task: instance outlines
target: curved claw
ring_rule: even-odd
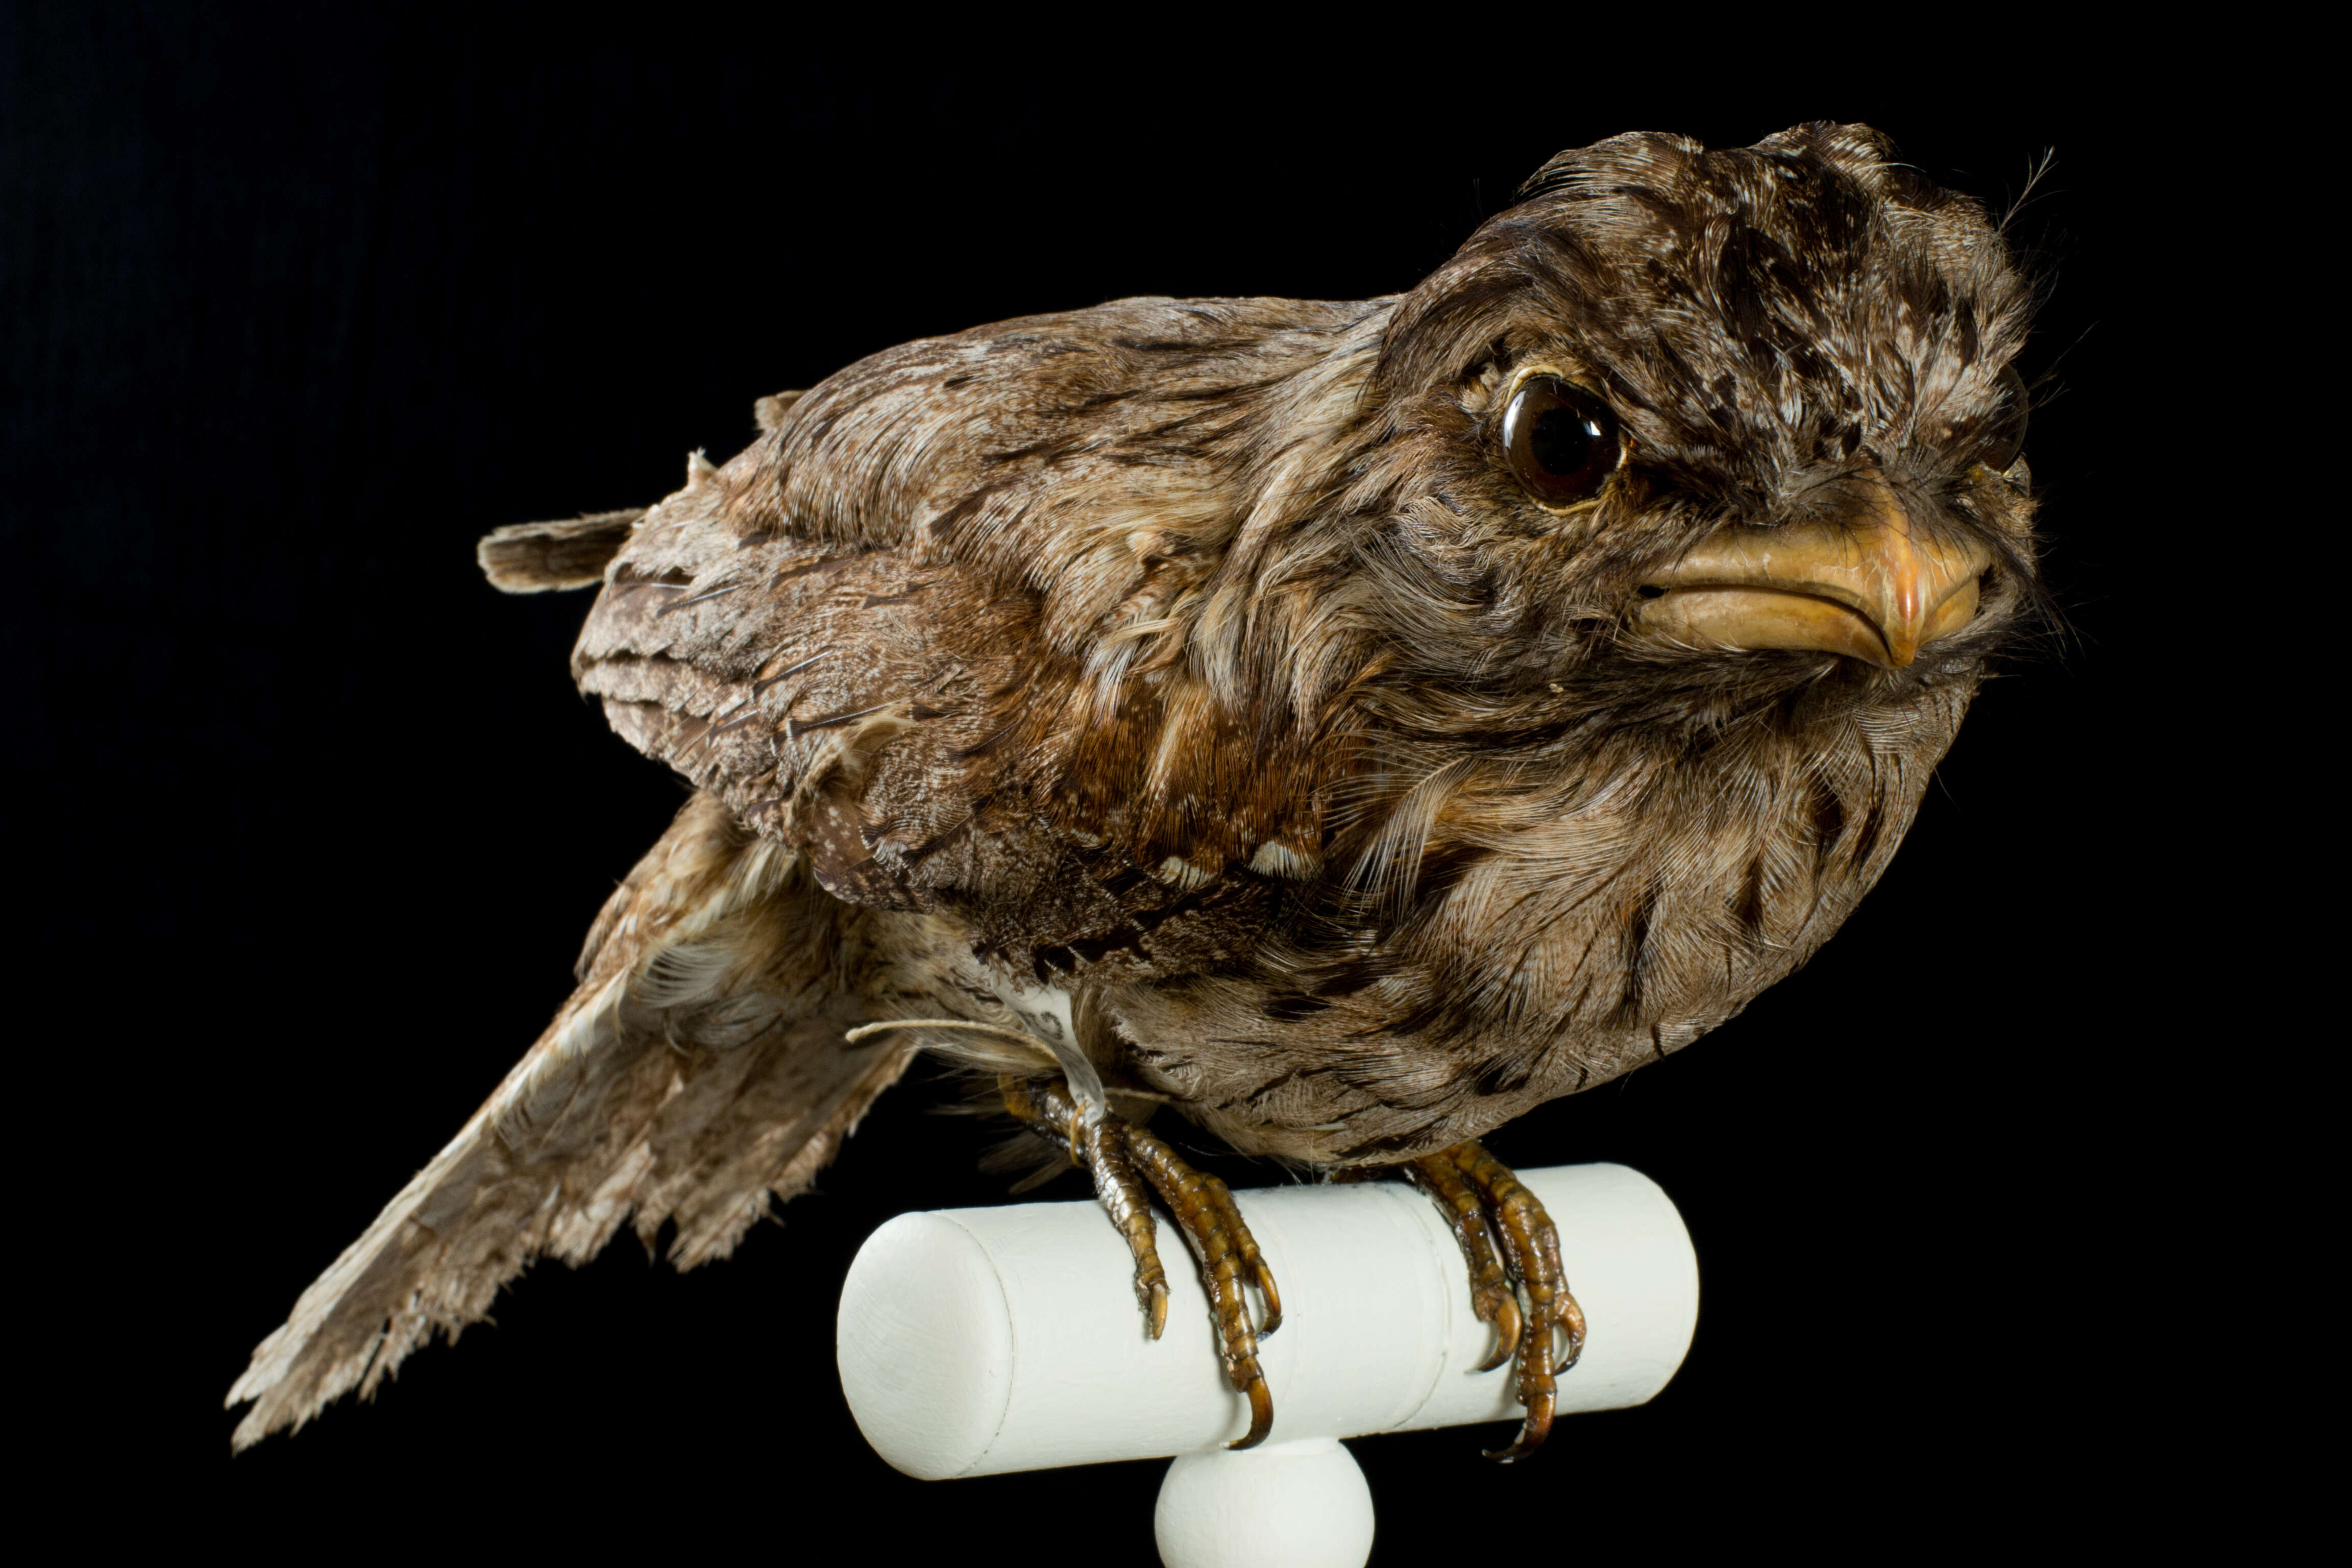
[[[1260,1338],[1273,1334],[1282,1324],[1281,1299],[1273,1276],[1226,1184],[1213,1174],[1202,1174],[1199,1178],[1199,1199],[1231,1237],[1233,1254],[1239,1268],[1257,1289],[1265,1304],[1264,1321],[1256,1332]]]
[[[1533,1194],[1479,1144],[1473,1141],[1408,1163],[1408,1173],[1444,1208],[1470,1271],[1474,1313],[1496,1326],[1497,1347],[1476,1370],[1490,1371],[1517,1357],[1517,1395],[1528,1413],[1514,1443],[1486,1457],[1508,1463],[1533,1454],[1549,1435],[1557,1405],[1557,1374],[1576,1364],[1583,1347],[1587,1324],[1566,1282],[1556,1228]]]
[[[1272,1335],[1280,1328],[1283,1319],[1281,1297],[1270,1269],[1261,1258],[1253,1258],[1252,1276],[1265,1304],[1265,1319],[1257,1333],[1261,1339]]]
[[[1547,1439],[1552,1423],[1556,1404],[1556,1395],[1549,1391],[1536,1395],[1513,1442],[1506,1448],[1491,1451],[1482,1451],[1482,1458],[1499,1463],[1511,1463],[1533,1454]]]
[[[1522,1321],[1513,1282],[1506,1274],[1489,1239],[1486,1205],[1448,1152],[1412,1161],[1406,1167],[1407,1175],[1444,1207],[1471,1275],[1473,1314],[1480,1321],[1496,1325],[1496,1349],[1475,1370],[1483,1373],[1498,1369],[1517,1353],[1522,1339]]]
[[[1496,1370],[1511,1360],[1517,1352],[1522,1335],[1522,1321],[1517,1300],[1507,1296],[1490,1311],[1478,1314],[1484,1319],[1495,1322],[1496,1331],[1496,1348],[1474,1369],[1481,1373]]]
[[[1272,1273],[1224,1182],[1190,1167],[1165,1142],[1114,1115],[1087,1124],[1064,1083],[1006,1078],[999,1084],[1007,1110],[1035,1130],[1067,1144],[1073,1161],[1092,1172],[1098,1200],[1129,1243],[1136,1265],[1135,1289],[1151,1340],[1160,1339],[1167,1319],[1169,1290],[1156,1247],[1154,1223],[1146,1185],[1160,1198],[1197,1257],[1229,1384],[1248,1399],[1252,1421],[1247,1434],[1230,1447],[1250,1448],[1265,1439],[1274,1420],[1271,1396],[1256,1358],[1257,1334],[1251,1330],[1244,1291],[1245,1283],[1256,1285],[1265,1305],[1265,1334],[1281,1324],[1281,1300]]]
[[[1240,1389],[1247,1397],[1251,1411],[1251,1425],[1245,1436],[1227,1445],[1227,1449],[1236,1451],[1253,1447],[1264,1441],[1271,1427],[1274,1413],[1270,1393],[1262,1374],[1256,1373],[1253,1361],[1252,1371],[1245,1386]]]
[[[1146,1315],[1148,1338],[1157,1342],[1164,1333],[1168,1311],[1169,1290],[1164,1280],[1158,1280],[1147,1287],[1139,1282],[1137,1289],[1139,1302]]]
[[[1587,1329],[1585,1318],[1580,1306],[1571,1296],[1563,1292],[1560,1299],[1560,1310],[1557,1315],[1557,1326],[1566,1333],[1567,1348],[1557,1363],[1557,1371],[1566,1372],[1575,1366],[1580,1360],[1585,1343]]]

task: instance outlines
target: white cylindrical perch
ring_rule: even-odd
[[[1080,1201],[902,1215],[875,1232],[854,1262],[842,1295],[836,1344],[842,1384],[860,1429],[883,1458],[906,1474],[931,1479],[1216,1450],[1247,1430],[1247,1407],[1223,1381],[1204,1295],[1181,1237],[1162,1218],[1160,1242],[1171,1289],[1165,1338],[1150,1342],[1131,1287],[1133,1266],[1122,1239],[1094,1203]],[[1276,1415],[1265,1456],[1285,1445],[1300,1474],[1345,1452],[1312,1440],[1517,1418],[1511,1371],[1474,1372],[1493,1348],[1494,1330],[1473,1316],[1466,1265],[1443,1216],[1428,1197],[1400,1181],[1250,1190],[1235,1194],[1284,1296],[1285,1325],[1259,1347]],[[1559,1379],[1559,1414],[1641,1405],[1665,1386],[1687,1350],[1696,1316],[1696,1265],[1680,1216],[1656,1184],[1622,1165],[1591,1164],[1518,1173],[1555,1220],[1569,1279],[1590,1327],[1583,1360]],[[1184,1480],[1173,1475],[1160,1509],[1163,1532]]]

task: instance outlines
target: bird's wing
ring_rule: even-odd
[[[682,1268],[726,1254],[772,1200],[803,1191],[908,1059],[897,1040],[847,1048],[841,1038],[857,1005],[843,977],[856,969],[862,914],[816,891],[798,858],[779,843],[743,832],[719,801],[698,795],[607,902],[583,949],[579,988],[495,1093],[299,1300],[286,1323],[262,1342],[228,1402],[253,1404],[234,1434],[236,1447],[305,1421],[354,1385],[366,1396],[436,1329],[450,1335],[485,1315],[498,1289],[541,1253],[577,1265],[596,1254],[627,1219],[648,1245],[666,1220],[677,1226],[670,1256]]]
[[[1164,961],[1182,941],[1163,924],[1181,904],[1265,897],[1272,884],[1313,868],[1323,693],[1264,688],[1289,675],[1283,662],[1239,652],[1243,623],[1305,600],[1259,584],[1251,562],[1325,480],[1307,457],[1359,416],[1363,367],[1375,342],[1364,309],[1276,301],[1142,301],[1014,322],[887,351],[798,396],[756,443],[721,468],[696,458],[686,487],[647,511],[614,560],[574,654],[574,673],[623,736],[727,802],[744,823],[800,850],[826,890],[861,905],[953,912],[1018,968],[1065,966],[1142,942]]]
[[[602,699],[614,730],[648,754],[677,767],[755,833],[790,847],[825,891],[846,902],[879,909],[956,912],[1069,938],[1122,924],[1124,906],[1080,863],[1082,847],[1054,831],[1028,791],[1007,785],[1003,738],[1032,700],[1054,700],[1052,675],[1039,671],[1033,602],[955,563],[921,562],[902,549],[843,551],[785,537],[742,548],[690,491],[667,500],[622,554],[583,631],[574,662],[583,689]]]

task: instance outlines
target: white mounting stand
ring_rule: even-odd
[[[1160,1241],[1171,1289],[1167,1332],[1157,1344],[1146,1339],[1125,1243],[1091,1200],[901,1215],[869,1237],[845,1282],[837,1329],[838,1370],[855,1419],[878,1454],[907,1475],[933,1479],[1175,1455],[1154,1515],[1160,1548],[1169,1568],[1360,1568],[1370,1553],[1374,1519],[1368,1488],[1339,1437],[1518,1418],[1509,1371],[1473,1372],[1493,1347],[1493,1330],[1472,1316],[1466,1265],[1436,1205],[1402,1181],[1247,1190],[1235,1195],[1284,1295],[1285,1326],[1259,1347],[1276,1415],[1266,1443],[1241,1453],[1222,1447],[1247,1430],[1246,1405],[1223,1382],[1205,1298],[1181,1237],[1162,1216]],[[1659,1393],[1679,1366],[1696,1325],[1696,1263],[1678,1213],[1654,1182],[1624,1166],[1596,1164],[1517,1173],[1550,1213],[1590,1335],[1581,1362],[1559,1380],[1560,1415],[1640,1405]]]

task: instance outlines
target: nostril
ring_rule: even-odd
[[[1663,586],[1653,584],[1643,584],[1637,588],[1637,596],[1645,600],[1654,600],[1664,596],[1666,591]]]

